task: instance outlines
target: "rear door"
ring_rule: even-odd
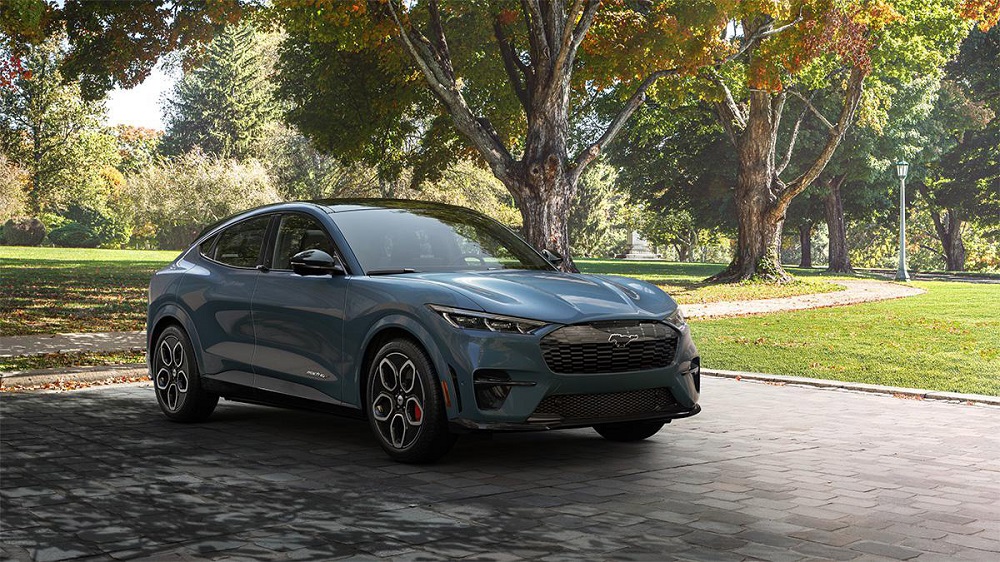
[[[342,373],[341,368],[345,302],[349,278],[345,276],[301,276],[293,272],[289,262],[296,253],[309,249],[319,249],[339,258],[338,250],[319,218],[306,213],[287,213],[281,215],[264,261],[265,269],[258,278],[252,306],[256,345],[254,357],[255,386],[260,389],[285,395],[334,404],[341,404]]]
[[[192,316],[203,351],[204,374],[215,379],[250,386],[253,382],[252,360],[254,349],[255,337],[251,314],[251,302],[259,273],[257,267],[261,262],[266,236],[273,214],[244,220],[229,226],[200,247],[202,267],[190,271],[184,281],[182,298]]]

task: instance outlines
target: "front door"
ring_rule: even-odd
[[[282,215],[265,263],[267,267],[258,278],[252,306],[256,346],[254,356],[255,387],[284,395],[340,405],[342,381],[340,369],[345,304],[348,282],[347,276],[301,276],[293,272],[289,262],[296,253],[309,249],[319,249],[338,257],[334,243],[319,221],[311,215],[292,213]]]

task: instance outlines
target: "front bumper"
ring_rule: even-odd
[[[535,431],[589,427],[602,424],[638,421],[663,421],[667,423],[674,419],[688,417],[698,414],[702,408],[697,404],[690,408],[679,407],[675,410],[662,411],[656,415],[645,415],[609,418],[603,418],[563,420],[534,420],[530,418],[522,423],[496,422],[479,422],[464,418],[457,418],[450,421],[451,430],[456,433],[460,432],[484,430],[489,431]]]
[[[674,360],[665,367],[641,371],[579,374],[554,373],[546,364],[539,343],[548,331],[532,335],[490,333],[452,330],[444,364],[440,372],[447,374],[456,395],[452,398],[455,407],[449,409],[449,422],[454,431],[480,430],[521,431],[594,426],[598,424],[645,420],[668,420],[692,416],[699,412],[700,372],[698,354],[686,325],[680,328]],[[599,417],[578,417],[563,419],[557,416],[539,416],[536,410],[546,397],[623,393],[666,388],[673,400],[654,411],[630,412],[620,416],[610,412]],[[476,396],[476,379],[484,373],[497,373],[515,383],[498,408],[483,408]]]

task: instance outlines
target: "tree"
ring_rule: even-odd
[[[873,69],[917,74],[939,68],[956,47],[965,26],[952,1],[929,2],[899,1],[892,6],[879,2],[803,2],[793,11],[787,4],[776,5],[767,12],[743,19],[735,35],[737,41],[766,29],[791,27],[785,33],[753,45],[744,57],[722,71],[706,74],[720,92],[715,109],[740,160],[735,192],[739,226],[737,253],[729,267],[712,279],[716,281],[732,281],[756,277],[781,281],[789,278],[779,264],[777,248],[789,203],[820,177],[852,123],[864,95],[864,82]],[[807,154],[795,150],[801,125],[807,118],[818,120],[826,128],[818,149]],[[813,102],[817,93],[832,92],[838,101],[835,116],[829,119]],[[798,116],[782,134],[782,119],[787,108],[798,107]],[[866,102],[878,103],[877,91]]]
[[[976,220],[985,224],[1000,224],[1000,104],[1000,89],[997,85],[1000,74],[1000,25],[989,31],[974,30],[963,44],[959,55],[948,67],[948,80],[942,83],[933,111],[920,126],[927,142],[918,155],[927,163],[917,169],[919,174],[915,186],[928,207],[937,236],[942,246],[947,270],[964,271],[967,254],[963,236],[966,220]]]
[[[376,56],[383,71],[398,78],[391,83],[413,86],[402,77],[409,76],[409,65],[415,64],[425,86],[458,133],[508,189],[522,214],[524,236],[531,243],[565,255],[564,268],[573,270],[566,218],[582,172],[616,136],[659,79],[721,62],[735,55],[719,37],[726,20],[720,6],[709,2],[692,11],[673,2],[610,3],[602,8],[600,0],[500,2],[481,4],[429,1],[408,3],[337,4],[334,8],[298,9],[290,2],[279,2],[292,35],[306,36],[311,43],[330,43],[330,59],[337,63],[352,56]],[[622,84],[629,92],[612,119],[598,127],[594,136],[575,148],[569,142],[573,111],[598,91]],[[427,120],[435,125],[441,122],[432,115]],[[436,131],[432,124],[419,132]],[[396,108],[405,116],[409,107]]]
[[[163,131],[142,127],[136,127],[128,125],[118,125],[112,128],[112,133],[115,139],[117,149],[121,159],[118,168],[123,174],[130,174],[135,173],[145,168],[156,164],[159,157],[160,145],[163,135]]]
[[[627,233],[623,223],[625,207],[628,203],[626,194],[621,192],[616,184],[617,174],[613,167],[603,163],[597,163],[589,168],[581,178],[570,212],[568,227],[572,252],[576,255],[590,257],[606,257],[625,245]]]
[[[228,26],[208,44],[201,65],[184,75],[167,99],[167,130],[162,143],[164,151],[168,154],[181,154],[198,146],[203,152],[225,158],[244,158],[261,155],[261,147],[270,124],[279,116],[270,79],[273,63],[273,54],[268,53],[269,45],[249,24]]]
[[[0,90],[0,148],[12,160],[27,170],[30,178],[28,189],[29,207],[32,212],[51,211],[77,200],[86,200],[100,182],[98,175],[103,167],[117,163],[117,156],[108,136],[98,125],[104,109],[100,103],[83,101],[78,84],[65,80],[60,70],[66,55],[64,47],[65,36],[56,34],[39,44],[29,47],[22,62],[24,71],[15,78],[11,87]]]

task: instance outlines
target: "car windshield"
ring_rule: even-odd
[[[552,266],[526,243],[511,232],[494,221],[473,213],[451,208],[409,209],[388,209],[376,208],[335,213],[335,221],[366,273],[440,272],[478,270],[518,269],[551,270]]]

